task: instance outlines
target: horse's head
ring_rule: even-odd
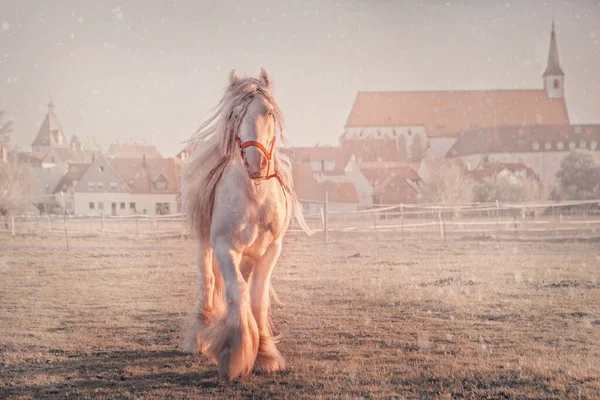
[[[262,69],[259,79],[249,78],[239,79],[233,70],[230,75],[231,90],[235,91],[237,86],[245,86],[240,88],[245,94],[241,102],[233,107],[232,114],[236,128],[233,132],[237,144],[241,153],[243,164],[250,178],[254,180],[263,179],[269,176],[270,161],[273,155],[276,137],[276,127],[281,116],[271,93],[271,81],[266,70]]]

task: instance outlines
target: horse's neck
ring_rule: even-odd
[[[269,204],[272,206],[275,202],[275,205],[282,202],[281,194],[282,190],[279,182],[276,177],[266,180],[255,182],[249,178],[246,170],[240,157],[230,163],[224,176],[227,181],[228,191],[241,191],[244,195],[248,203],[258,206]],[[272,162],[269,174],[273,174],[274,163]]]

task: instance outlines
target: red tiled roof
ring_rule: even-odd
[[[456,137],[463,131],[481,127],[513,125],[552,124],[570,124],[564,99],[549,99],[544,89],[538,90],[496,90],[474,91],[426,91],[404,92],[358,92],[345,127],[378,126],[425,126],[428,137]]]
[[[397,161],[398,162],[381,162],[383,163],[373,162],[359,163],[358,165],[361,171],[373,187],[382,182],[384,178],[392,173],[395,173],[411,181],[417,181],[421,179],[417,173],[418,167],[413,164],[401,162]]]
[[[320,183],[315,179],[314,172],[310,164],[301,162],[295,162],[292,169],[294,184],[294,188],[297,195],[300,200],[317,201],[324,201],[326,191],[328,194],[328,200],[331,202],[346,203],[357,203],[359,201],[355,186],[351,183],[341,183],[326,181]]]
[[[347,182],[336,182],[324,181],[319,184],[324,188],[322,189],[328,193],[328,200],[332,202],[343,203],[358,203],[359,201],[358,195],[354,184]]]
[[[408,183],[406,178],[399,173],[395,172],[391,172],[377,185],[374,188],[373,194],[375,202],[381,204],[416,203],[417,197],[417,192],[415,188]]]
[[[123,144],[122,144],[111,144],[109,148],[106,153],[107,157],[114,158],[137,158],[141,159],[145,155],[147,159],[156,158],[162,158],[162,156],[158,150],[154,145]]]
[[[127,186],[130,192],[135,193],[179,193],[179,188],[181,164],[177,162],[172,158],[165,159],[161,158],[147,159],[140,159],[110,158],[104,160],[112,167],[115,172]],[[162,174],[167,182],[167,190],[162,190],[157,189],[154,183]]]

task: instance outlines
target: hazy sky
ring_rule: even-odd
[[[566,74],[566,98],[572,123],[600,123],[600,1],[592,1],[356,1],[172,1],[0,0],[0,108],[16,121],[13,143],[29,147],[42,121],[51,95],[66,135],[96,135],[111,139],[139,136],[157,145],[164,156],[173,156],[221,96],[229,70],[236,68],[240,74],[257,75],[262,65],[270,71],[286,121],[286,131],[292,145],[336,144],[358,90],[418,90],[542,88],[541,75],[546,63],[553,10],[556,18],[560,62]]]

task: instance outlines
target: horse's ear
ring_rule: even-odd
[[[239,79],[235,69],[232,69],[229,75],[229,81],[231,86],[235,86],[237,83]]]
[[[264,68],[261,68],[260,79],[261,84],[265,86],[265,87],[269,87],[271,86],[271,82],[270,75]]]

